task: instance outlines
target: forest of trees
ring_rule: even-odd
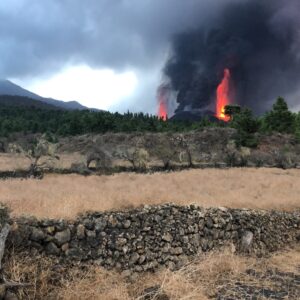
[[[211,121],[207,117],[198,122],[170,120],[165,121],[149,114],[137,113],[127,113],[123,114],[100,111],[100,112],[87,110],[79,111],[73,111],[54,109],[49,109],[33,106],[12,106],[1,103],[0,108],[0,136],[4,137],[17,132],[26,133],[47,133],[60,136],[75,135],[89,133],[124,132],[163,132],[168,131],[175,132],[195,130],[210,126],[217,127],[232,127],[237,129],[238,133],[237,141],[242,145],[250,146],[256,146],[255,133],[260,132],[268,133],[273,131],[277,132],[295,134],[300,140],[300,113],[294,113],[290,111],[287,104],[283,98],[278,98],[271,111],[262,116],[258,117],[254,116],[250,110],[246,108],[240,108],[236,106],[227,106],[225,112],[231,117],[231,121],[227,123],[219,121]]]

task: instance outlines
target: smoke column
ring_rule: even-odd
[[[177,92],[177,107],[176,114],[188,111],[201,115],[205,114],[220,115],[221,108],[217,102],[230,102],[251,108],[256,114],[260,114],[268,110],[278,96],[284,96],[296,93],[300,85],[300,20],[300,1],[286,0],[288,1],[241,0],[225,5],[212,22],[184,31],[173,38],[171,55],[164,69],[164,74],[170,79],[171,89]],[[229,90],[226,97],[220,95],[220,89],[232,88],[230,84],[225,84],[230,74],[230,81],[234,82],[234,94]]]

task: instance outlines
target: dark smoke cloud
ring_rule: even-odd
[[[165,73],[171,80],[172,88],[179,92],[177,100],[179,104],[177,112],[188,110],[199,111],[214,110],[217,85],[221,82],[225,68],[230,68],[234,85],[235,101],[241,105],[252,108],[256,113],[261,113],[268,109],[276,97],[289,95],[294,105],[300,100],[295,98],[300,85],[299,26],[300,1],[277,1],[249,0],[229,4],[223,7],[215,21],[202,24],[196,29],[182,32],[174,37],[173,44],[173,53],[165,68]]]
[[[260,0],[103,0],[0,0],[0,78],[44,78],[58,72],[66,66],[81,64],[86,64],[94,68],[111,68],[117,71],[134,70],[143,82],[136,98],[129,101],[132,107],[154,111],[156,89],[161,78],[154,79],[159,70],[163,67],[173,36],[180,33],[186,33],[177,36],[173,45],[173,56],[166,68],[168,74],[171,78],[174,89],[179,91],[179,110],[188,107],[201,108],[210,103],[216,85],[220,79],[222,66],[229,65],[234,71],[238,98],[243,104],[264,103],[279,94],[294,94],[298,76],[299,66],[299,46],[297,42],[295,28],[298,28],[299,0]],[[139,106],[135,104],[138,100]]]
[[[36,76],[57,71],[66,64],[86,63],[93,67],[107,67],[116,69],[133,68],[143,69],[152,67],[163,59],[169,44],[170,38],[173,34],[202,22],[217,10],[220,4],[231,2],[230,0],[201,1],[197,0],[88,0],[0,0],[0,77]]]

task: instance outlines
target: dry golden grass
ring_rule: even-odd
[[[110,176],[49,175],[42,180],[14,180],[0,181],[0,201],[10,205],[14,215],[34,215],[38,217],[73,218],[76,214],[89,210],[96,210],[100,211],[136,207],[146,204],[157,204],[171,202],[183,205],[194,203],[207,207],[222,206],[241,208],[292,210],[300,208],[300,170],[258,169],[208,169],[184,171],[175,173],[139,174],[127,173]],[[194,259],[194,261],[177,271],[162,269],[153,274],[146,273],[133,280],[129,280],[118,273],[89,265],[80,265],[64,268],[51,258],[21,254],[11,255],[5,260],[4,268],[7,278],[14,281],[31,283],[30,287],[19,290],[19,299],[48,299],[75,300],[79,299],[142,300],[145,288],[158,285],[173,300],[209,300],[226,283],[239,281],[246,284],[255,285],[263,284],[258,279],[246,277],[245,270],[252,269],[262,272],[270,268],[299,274],[300,258],[300,246],[293,249],[278,253],[269,258],[259,259],[238,256],[227,250],[220,252],[212,252]],[[5,159],[1,155],[0,170],[12,170],[11,155]],[[14,169],[21,169],[28,165],[28,160],[15,156]],[[73,161],[73,157],[64,157],[64,167],[68,167]],[[266,279],[265,286],[269,284]]]
[[[28,169],[30,164],[30,163],[29,159],[24,156],[19,155],[15,154],[0,154],[0,171],[20,170]]]
[[[285,272],[299,273],[300,269],[300,246],[297,247],[292,250],[276,253],[268,260],[269,265],[273,268],[277,268],[282,271]]]
[[[30,165],[30,160],[23,155],[17,154],[5,154],[1,153],[0,156],[0,171],[23,170],[28,170],[28,169]],[[77,162],[84,162],[84,156],[78,153],[73,153],[71,154],[59,154],[60,160],[54,160],[51,162],[51,166],[56,168],[60,168],[62,169],[71,167],[72,163]],[[45,158],[41,159],[41,163],[46,160],[47,160],[46,156]]]
[[[300,247],[280,252],[269,258],[259,259],[238,256],[227,250],[220,252],[212,252],[194,259],[194,261],[177,271],[163,269],[153,274],[149,273],[143,274],[136,278],[129,280],[118,273],[105,270],[99,267],[86,265],[75,266],[63,269],[63,267],[57,268],[54,262],[45,257],[32,257],[32,255],[14,255],[6,261],[4,266],[8,279],[20,282],[29,282],[33,286],[19,291],[20,299],[61,299],[66,300],[93,299],[98,300],[102,299],[111,300],[141,300],[145,289],[157,285],[173,300],[206,300],[213,296],[222,288],[222,284],[238,281],[255,286],[268,286],[268,279],[261,283],[261,280],[245,276],[245,270],[250,269],[262,272],[272,269],[278,269],[282,271],[292,271],[299,275],[300,257]]]
[[[171,202],[184,205],[194,203],[205,207],[216,206],[223,206],[237,208],[292,210],[300,208],[300,170],[260,169],[231,169],[225,170],[211,169],[193,170],[172,173],[140,174],[126,173],[109,176],[95,176],[85,177],[77,175],[48,175],[42,180],[12,180],[0,181],[0,189],[1,201],[11,207],[15,215],[34,215],[38,217],[72,218],[77,214],[89,210],[103,211],[134,207],[146,204],[157,204]]]

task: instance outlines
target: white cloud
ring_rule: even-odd
[[[129,71],[121,73],[117,73],[110,69],[93,69],[85,65],[80,65],[67,68],[52,77],[27,83],[25,87],[29,90],[44,97],[49,97],[65,101],[76,100],[85,106],[108,110],[112,107],[117,105],[135,94],[138,84],[138,80],[136,75],[133,71]]]

